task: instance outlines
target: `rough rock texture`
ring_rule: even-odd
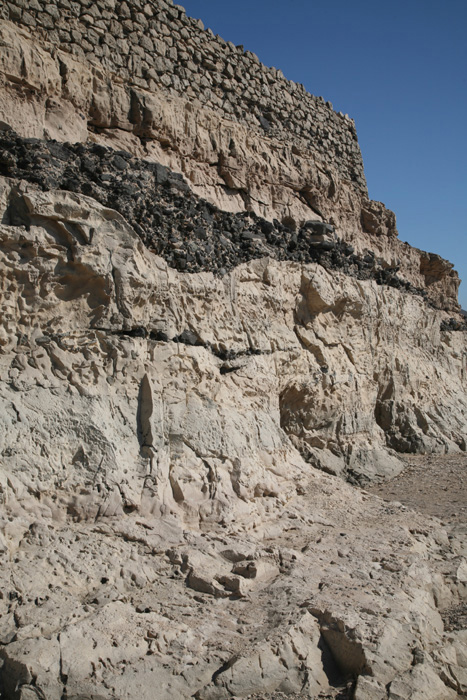
[[[52,347],[68,346],[67,334],[92,331],[101,342],[107,343],[111,337],[140,337],[143,345],[161,342],[164,349],[180,345],[194,348],[233,383],[255,357],[263,371],[254,372],[259,404],[268,392],[268,414],[275,409],[280,425],[307,459],[336,474],[345,470],[354,477],[392,474],[399,462],[389,448],[404,452],[465,450],[466,418],[466,396],[457,389],[464,381],[463,334],[440,330],[446,314],[429,308],[422,297],[368,280],[360,280],[315,263],[280,263],[267,256],[236,267],[219,279],[211,273],[181,275],[150,253],[121,216],[86,197],[62,191],[40,192],[32,186],[5,180],[2,190],[5,226],[2,236],[7,284],[2,311],[4,352],[15,349],[17,332],[29,340],[28,327],[41,329],[40,356],[47,358]],[[30,363],[25,359],[23,365],[14,362],[13,381],[21,388],[22,369],[29,373]],[[25,295],[30,296],[33,307],[25,314],[18,310]],[[14,261],[24,248],[30,252],[17,271]],[[214,395],[212,386],[205,395]]]
[[[162,164],[184,174],[196,192],[224,210],[237,212],[247,209],[271,221],[275,218],[290,228],[301,227],[306,220],[323,220],[335,226],[338,236],[362,255],[370,249],[385,268],[396,269],[415,287],[424,288],[436,305],[458,311],[457,292],[459,281],[451,264],[435,255],[430,256],[398,240],[394,214],[380,203],[368,200],[365,183],[358,185],[341,169],[344,147],[341,143],[342,119],[326,106],[326,117],[317,112],[314,128],[331,119],[325,128],[328,135],[317,151],[317,139],[312,132],[292,138],[290,131],[270,134],[254,124],[246,126],[237,118],[214,105],[202,103],[186,91],[164,91],[156,84],[143,88],[106,71],[102,64],[90,63],[65,51],[66,43],[57,48],[55,36],[48,33],[46,42],[39,42],[28,30],[0,20],[0,75],[4,84],[0,101],[0,118],[23,136],[77,142],[90,138]],[[356,139],[352,146],[352,167],[361,168],[361,156]]]
[[[448,262],[398,242],[394,214],[367,197],[353,122],[246,54],[207,32],[179,8],[161,0],[148,3],[14,1],[1,6],[0,89],[0,693],[5,700],[153,700],[302,697],[365,700],[450,700],[467,693],[467,633],[464,627],[467,568],[464,521],[446,524],[361,489],[370,482],[396,478],[404,466],[400,453],[465,453],[467,428],[466,323],[457,310],[457,276]]]
[[[46,192],[4,178],[2,241],[2,481],[3,515],[2,682],[6,698],[47,697],[151,697],[156,682],[162,698],[223,698],[276,690],[316,695],[341,679],[361,674],[354,697],[365,697],[367,682],[385,697],[386,684],[402,697],[400,688],[429,688],[433,698],[456,697],[452,677],[461,678],[465,647],[461,631],[444,636],[440,609],[453,607],[464,592],[466,563],[459,548],[438,525],[397,505],[390,506],[310,467],[294,448],[330,472],[372,477],[397,473],[401,464],[386,446],[387,435],[411,449],[418,439],[429,449],[457,449],[465,430],[465,399],[456,389],[461,379],[462,333],[440,332],[441,312],[429,308],[421,297],[309,264],[260,259],[243,264],[221,278],[209,273],[183,274],[149,252],[121,215],[85,196],[61,191]],[[407,385],[416,395],[413,405],[397,402]],[[417,649],[423,650],[423,668],[411,667]],[[433,404],[433,382],[443,387]],[[437,345],[437,363],[428,361]]]
[[[122,89],[123,84],[129,87],[130,112],[144,105],[139,120],[139,134],[150,136],[154,118],[152,112],[157,104],[148,94],[163,90],[164,99],[183,96],[230,120],[258,128],[284,142],[305,140],[314,156],[333,165],[358,190],[366,190],[362,161],[353,120],[334,112],[330,103],[307,93],[303,86],[285,79],[281,71],[262,65],[254,54],[216,37],[197,20],[187,17],[182,8],[164,0],[154,0],[150,3],[133,0],[130,5],[103,0],[92,4],[87,0],[59,0],[60,10],[45,0],[34,0],[23,12],[24,0],[14,0],[2,8],[1,17],[33,31],[36,41],[24,46],[24,30],[20,44],[7,30],[5,45],[9,48],[16,42],[14,53],[26,62],[17,64],[24,82],[37,89],[36,80],[59,97],[62,77],[62,94],[70,101],[81,100],[79,105],[90,108],[94,125],[103,126],[100,120],[109,117],[109,106],[103,98],[108,90],[115,97],[120,121],[114,113],[112,127],[128,128],[133,115],[125,114],[128,90]],[[46,104],[43,95],[35,94],[31,101],[45,117],[45,123],[61,130],[69,125],[56,118],[58,105]],[[92,75],[97,85],[86,85],[84,78]],[[79,60],[91,69],[76,69]],[[60,53],[50,52],[51,45],[60,46]],[[37,47],[37,39],[41,39],[46,53]],[[116,89],[110,86],[109,76],[118,83]],[[70,89],[72,85],[80,88],[77,95]],[[11,53],[6,58],[7,65],[11,65]],[[14,86],[9,85],[10,93],[15,93]],[[10,84],[12,75],[6,74]]]
[[[181,176],[158,164],[134,158],[126,151],[115,151],[100,145],[73,145],[20,137],[10,130],[0,136],[0,174],[15,179],[29,181],[45,191],[56,188],[91,196],[103,205],[115,209],[129,221],[147,247],[165,259],[171,267],[187,272],[210,271],[222,275],[240,263],[263,257],[301,262],[317,262],[328,270],[338,270],[358,279],[374,279],[378,284],[387,285],[419,295],[434,304],[425,287],[416,287],[400,276],[398,268],[390,268],[369,249],[360,254],[338,237],[333,226],[318,219],[306,221],[299,230],[286,226],[275,219],[270,222],[250,211],[237,214],[226,212],[193,194]],[[15,223],[28,223],[28,216],[13,202],[5,214]],[[446,330],[453,329],[451,320],[445,320]]]

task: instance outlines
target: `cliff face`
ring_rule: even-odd
[[[390,475],[402,467],[395,452],[465,450],[466,406],[465,392],[457,390],[465,384],[464,334],[447,329],[447,315],[428,304],[425,290],[412,287],[396,273],[378,265],[374,255],[359,256],[336,236],[332,226],[315,221],[294,232],[256,217],[223,213],[192,195],[184,182],[166,170],[99,147],[77,148],[30,142],[6,135],[0,140],[8,173],[16,178],[3,180],[6,261],[4,271],[9,281],[3,305],[6,351],[17,353],[17,334],[33,343],[32,329],[42,329],[41,355],[57,343],[57,323],[62,333],[89,332],[141,338],[143,347],[158,348],[162,345],[201,348],[229,383],[258,359],[269,379],[268,399],[279,413],[278,423],[307,462],[358,481]],[[131,251],[117,268],[121,242],[117,230],[101,242],[98,235],[104,225],[101,212],[115,206],[109,221],[131,220],[140,232],[139,238],[132,230]],[[26,317],[20,311],[26,288],[33,290],[36,275],[45,291],[32,301]],[[55,238],[54,265],[47,264],[49,240],[38,247],[33,241],[44,230]],[[17,267],[11,260],[29,240],[33,259]],[[133,255],[143,249],[148,272],[142,272]],[[163,282],[154,277],[155,259],[164,267]],[[257,401],[263,401],[264,379],[260,372]],[[66,194],[48,188],[53,186],[75,190]],[[95,199],[83,196],[82,192],[93,192]]]
[[[457,292],[459,281],[451,264],[434,255],[428,264],[426,254],[398,240],[394,214],[378,202],[368,200],[360,151],[353,122],[344,115],[335,114],[329,104],[304,92],[303,88],[277,76],[277,70],[264,68],[251,57],[203,31],[183,13],[175,20],[173,7],[162,2],[153,6],[153,31],[167,43],[177,41],[178,53],[192,55],[193,73],[187,72],[185,57],[164,64],[146,81],[107,59],[98,60],[98,53],[91,49],[85,58],[80,47],[90,30],[85,9],[72,2],[76,16],[65,17],[68,29],[81,40],[70,43],[65,35],[57,47],[57,35],[46,30],[48,13],[37,13],[35,34],[4,21],[0,36],[3,84],[0,118],[24,136],[74,142],[95,141],[168,166],[173,170],[183,173],[195,192],[226,211],[251,211],[296,230],[307,220],[323,220],[335,226],[339,236],[363,255],[371,250],[384,268],[396,268],[414,286],[424,288],[437,307],[458,311]],[[137,24],[142,15],[132,8],[137,19],[130,35],[125,14],[101,20],[106,41],[124,23],[126,36],[145,38]],[[207,67],[211,51],[222,61],[224,73],[234,71],[231,90],[226,92],[222,82],[213,84],[220,74]],[[260,112],[277,109],[277,129],[265,128]],[[116,48],[112,55],[114,59],[131,61],[135,55]],[[177,71],[187,77],[181,82],[177,79]],[[149,53],[153,60],[161,60],[155,52]],[[175,84],[165,87],[169,75]],[[45,33],[44,43],[36,40]],[[180,36],[182,30],[192,38]],[[206,41],[209,49],[200,48]]]
[[[1,26],[0,250],[1,554],[0,691],[5,698],[154,698],[211,700],[278,691],[331,698],[333,685],[357,678],[349,698],[454,698],[465,689],[466,631],[444,632],[441,614],[465,596],[465,546],[457,534],[397,503],[388,504],[353,486],[399,473],[404,452],[465,452],[467,428],[465,323],[457,312],[457,277],[448,262],[398,242],[394,214],[368,199],[353,122],[240,50],[207,33],[178,7],[161,1],[145,5],[61,1],[60,10],[36,0],[27,7],[12,3]]]
[[[432,698],[456,697],[435,674],[448,674],[445,657],[450,652],[449,673],[461,679],[462,633],[443,635],[440,611],[455,604],[464,591],[462,548],[435,523],[396,504],[389,505],[311,467],[310,463],[359,479],[394,474],[401,465],[386,445],[383,421],[404,417],[428,449],[462,433],[463,398],[457,389],[461,371],[462,333],[440,333],[441,312],[432,310],[424,326],[427,304],[420,296],[311,264],[262,257],[240,264],[220,278],[209,272],[187,274],[173,269],[147,249],[123,217],[88,197],[65,191],[41,191],[26,182],[2,180],[2,475],[2,691],[7,698],[83,696],[152,698],[156,682],[160,698],[225,698],[278,689],[314,697],[337,679],[360,674],[356,697],[384,696],[386,683],[436,691]],[[416,647],[433,654],[430,663],[411,669]],[[436,366],[429,362],[427,346],[439,343]],[[435,381],[445,386],[433,406],[431,388]],[[414,320],[419,324],[419,347],[413,347]],[[407,387],[419,397],[410,405],[406,399]],[[424,416],[432,422],[425,432],[418,426]]]

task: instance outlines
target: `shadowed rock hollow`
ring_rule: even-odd
[[[6,699],[148,698],[213,700],[279,693],[311,698],[335,697],[342,692],[358,700],[445,700],[466,692],[467,631],[461,625],[443,624],[465,599],[467,568],[462,520],[448,525],[396,502],[386,502],[360,488],[399,476],[407,453],[460,455],[467,449],[466,327],[457,303],[458,278],[450,263],[398,241],[394,214],[368,198],[353,122],[239,49],[215,37],[171,3],[59,3],[56,7],[37,0],[28,8],[10,2],[1,21],[0,257],[0,454],[0,691]]]

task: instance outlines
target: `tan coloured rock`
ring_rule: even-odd
[[[438,524],[395,503],[387,504],[309,466],[297,451],[331,471],[382,477],[401,468],[395,453],[388,451],[384,430],[402,431],[400,412],[427,449],[459,450],[456,441],[466,431],[462,333],[441,333],[440,322],[446,315],[427,306],[419,297],[325,271],[321,267],[261,259],[242,265],[220,279],[209,273],[182,275],[148,252],[123,217],[88,198],[64,192],[39,192],[31,186],[3,180],[0,200],[10,213],[18,207],[27,226],[1,225],[1,454],[1,543],[2,681],[11,697],[18,683],[22,697],[77,698],[84,693],[104,698],[152,698],[157,686],[160,699],[221,698],[276,691],[315,694],[326,690],[330,677],[371,672],[376,690],[389,684],[394,697],[418,698],[428,685],[434,697],[451,697],[455,682],[461,687],[465,663],[461,646],[445,636],[437,604],[453,605],[463,591],[461,554]],[[378,402],[398,406],[388,427],[378,424]],[[197,333],[201,344],[194,347],[170,340],[189,328]],[[418,648],[433,655],[434,665],[412,666]],[[163,330],[169,341],[152,340],[150,333]],[[219,357],[227,349],[235,353],[228,363]],[[360,681],[358,693],[368,692],[368,682]],[[147,329],[144,336],[131,333],[136,328]]]
[[[420,296],[326,270],[316,264],[282,263],[266,258],[243,264],[225,276],[177,273],[148,251],[122,216],[88,198],[67,192],[40,192],[30,185],[2,179],[0,187],[0,691],[7,700],[103,699],[214,700],[280,693],[331,697],[333,685],[356,679],[355,700],[444,700],[466,692],[467,657],[464,631],[444,632],[441,611],[455,607],[466,594],[466,553],[461,528],[449,533],[436,521],[352,487],[335,475],[359,482],[396,475],[402,466],[397,449],[457,453],[465,449],[467,422],[465,333],[440,330],[447,313],[430,307]],[[449,263],[398,241],[394,214],[343,178],[300,139],[285,140],[239,122],[186,96],[112,74],[94,56],[91,63],[3,20],[0,24],[0,126],[30,136],[77,142],[89,139],[163,163],[184,174],[194,190],[230,212],[249,209],[294,227],[309,219],[330,221],[344,240],[421,289],[441,310],[457,309],[457,277]],[[179,341],[185,330],[197,339],[195,346]],[[135,76],[140,70],[137,55],[131,56]]]
[[[459,450],[465,431],[465,393],[457,391],[463,381],[462,334],[442,333],[439,326],[444,314],[428,310],[422,299],[368,282],[359,282],[316,265],[280,264],[268,259],[250,262],[222,279],[209,274],[185,275],[175,272],[147,251],[122,217],[87,198],[64,192],[41,193],[26,185],[22,198],[31,223],[29,232],[13,227],[3,229],[3,247],[10,268],[27,241],[29,261],[22,265],[20,278],[14,272],[3,307],[4,349],[15,351],[15,364],[6,370],[15,389],[27,389],[45,372],[74,386],[85,416],[93,403],[100,414],[104,396],[128,383],[128,398],[139,403],[139,447],[131,424],[132,437],[121,454],[123,464],[128,450],[137,452],[141,466],[166,476],[171,453],[184,458],[170,473],[170,490],[185,510],[196,501],[204,480],[215,478],[218,498],[281,493],[282,468],[278,464],[292,447],[278,424],[308,459],[335,474],[348,470],[371,478],[392,475],[402,466],[387,444],[433,451]],[[178,343],[159,343],[144,339],[136,342],[124,335],[137,326],[175,338],[187,328],[195,332],[202,347],[185,346],[182,361]],[[119,470],[118,440],[107,436],[109,443],[101,456],[103,469]],[[76,462],[85,466],[99,445],[86,445],[69,436]],[[14,328],[32,339],[32,357],[14,350]],[[228,350],[239,359],[224,367],[216,355]],[[248,389],[239,406],[233,396],[246,381]],[[207,467],[203,442],[210,443],[209,456],[216,461]],[[252,480],[251,450],[258,475]],[[184,366],[184,381],[172,380]],[[434,399],[432,387],[436,384],[442,388]],[[25,293],[32,306],[23,307]],[[224,470],[235,475],[224,481]],[[33,290],[39,283],[41,291],[36,297]],[[263,426],[259,434],[255,425],[259,420]],[[113,361],[114,346],[121,347]],[[91,364],[84,358],[95,353]],[[419,329],[414,343],[414,327]]]
[[[430,299],[441,308],[457,310],[458,278],[450,263],[435,255],[430,256],[398,240],[394,214],[381,203],[371,201],[350,182],[340,177],[336,170],[312,152],[306,142],[290,144],[265,135],[262,130],[226,119],[225,114],[208,109],[199,102],[156,87],[151,91],[128,84],[94,64],[90,64],[47,43],[40,44],[26,29],[20,29],[11,23],[0,20],[0,73],[3,77],[3,87],[0,99],[0,120],[14,127],[21,135],[75,142],[91,139],[164,164],[185,175],[195,192],[227,211],[251,210],[268,219],[276,218],[293,227],[311,219],[328,221],[334,225],[340,237],[361,253],[371,249],[384,267],[399,269],[401,276],[415,286],[426,290]]]
[[[412,669],[405,672],[402,676],[391,683],[389,689],[388,700],[455,700],[457,693],[447,687],[439,678],[431,667],[426,664],[418,664]]]

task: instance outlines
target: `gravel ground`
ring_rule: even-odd
[[[398,476],[381,484],[368,488],[369,492],[380,496],[389,501],[397,501],[415,510],[439,518],[445,525],[467,525],[467,455],[461,452],[456,454],[444,455],[411,455],[406,457],[407,467]]]
[[[246,700],[310,700],[310,696],[306,694],[295,693],[291,694],[285,694],[281,692],[272,692],[274,693],[262,694],[253,694],[246,696]],[[313,699],[316,700],[350,700],[353,695],[354,683],[349,683],[346,687],[331,689],[330,691],[320,694]]]
[[[467,455],[462,453],[447,455],[411,455],[406,458],[407,466],[398,476],[384,483],[368,488],[368,491],[390,501],[397,501],[415,510],[438,518],[446,526],[449,536],[464,544],[466,557],[467,555]],[[442,615],[446,631],[467,629],[467,604],[465,602],[443,611]]]

